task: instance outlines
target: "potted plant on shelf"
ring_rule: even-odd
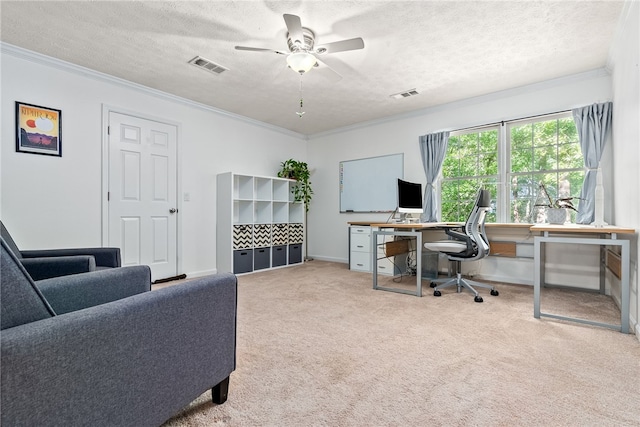
[[[567,209],[577,211],[573,204],[573,199],[581,199],[578,197],[564,197],[553,200],[549,194],[543,182],[538,186],[546,199],[545,203],[536,203],[534,206],[546,207],[546,215],[547,221],[551,224],[565,224],[567,217]]]
[[[309,203],[312,198],[313,191],[311,187],[310,174],[307,163],[294,160],[295,159],[289,159],[282,162],[280,171],[277,174],[278,177],[293,179],[297,181],[295,185],[292,188],[292,192],[294,197],[294,201],[303,201],[305,204],[305,210],[309,211]]]

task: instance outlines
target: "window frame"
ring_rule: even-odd
[[[476,179],[480,180],[495,176],[496,180],[497,192],[500,192],[501,170],[501,134],[503,126],[499,123],[495,123],[471,128],[468,128],[457,131],[450,132],[449,138],[473,133],[477,134],[490,131],[496,130],[498,141],[496,151],[498,162],[498,169],[496,175],[481,175],[465,176],[466,180]],[[443,168],[441,168],[438,181],[437,187],[440,210],[439,211],[439,218],[442,219],[442,183],[449,181],[458,181],[462,178],[445,178],[443,175]],[[496,222],[500,222],[498,215],[499,210],[496,208]]]
[[[499,223],[512,223],[510,214],[511,200],[510,187],[509,183],[512,176],[520,176],[534,173],[535,171],[511,173],[511,154],[512,150],[510,138],[512,127],[567,118],[573,119],[572,112],[568,110],[548,114],[506,121],[457,130],[450,132],[450,138],[472,133],[479,133],[497,129],[498,133],[497,151],[498,169],[496,186],[495,213],[495,221]],[[457,180],[443,177],[443,168],[441,168],[437,186],[438,197],[440,206],[439,219],[442,220],[442,186],[444,182]],[[558,168],[547,171],[549,173],[559,173],[576,171],[580,170],[586,174],[587,168],[583,165],[581,169],[571,168]],[[465,179],[479,178],[477,176],[469,176]],[[557,151],[558,144],[557,139],[555,145]]]

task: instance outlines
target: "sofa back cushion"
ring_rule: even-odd
[[[0,289],[0,330],[51,317],[56,315],[40,292],[33,281],[3,238],[1,242]]]
[[[0,223],[0,237],[5,240],[7,244],[9,249],[13,252],[18,259],[22,259],[22,255],[18,247],[7,230],[1,220]]]

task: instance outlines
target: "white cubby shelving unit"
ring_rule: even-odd
[[[296,181],[283,178],[246,175],[228,172],[217,175],[217,218],[216,222],[217,244],[217,271],[222,272],[229,272],[240,274],[259,270],[300,264],[304,258],[304,202],[294,202],[291,190]]]

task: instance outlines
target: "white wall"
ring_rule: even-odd
[[[182,272],[193,275],[215,272],[216,264],[216,190],[216,174],[229,171],[274,177],[281,161],[290,158],[306,161],[306,141],[302,136],[227,115],[107,77],[98,77],[92,72],[82,73],[79,68],[3,45],[1,58],[1,112],[2,127],[0,216],[19,246],[24,249],[52,247],[101,246],[101,224],[102,107],[106,105],[176,122],[180,125],[179,146],[182,192],[190,192],[190,201],[181,203],[179,214],[182,242]],[[19,101],[62,110],[62,158],[15,152],[14,101]]]
[[[612,72],[614,108],[613,113],[613,132],[616,145],[613,155],[614,174],[613,179],[615,189],[614,206],[614,223],[640,229],[640,173],[638,166],[640,162],[640,71],[639,67],[640,57],[640,2],[626,2],[614,46],[612,47],[608,65]],[[640,327],[637,323],[639,319],[640,295],[638,291],[638,277],[637,260],[640,249],[637,238],[634,238],[631,245],[632,257],[636,262],[631,264],[631,302],[630,312],[636,323],[636,336],[640,339]]]

